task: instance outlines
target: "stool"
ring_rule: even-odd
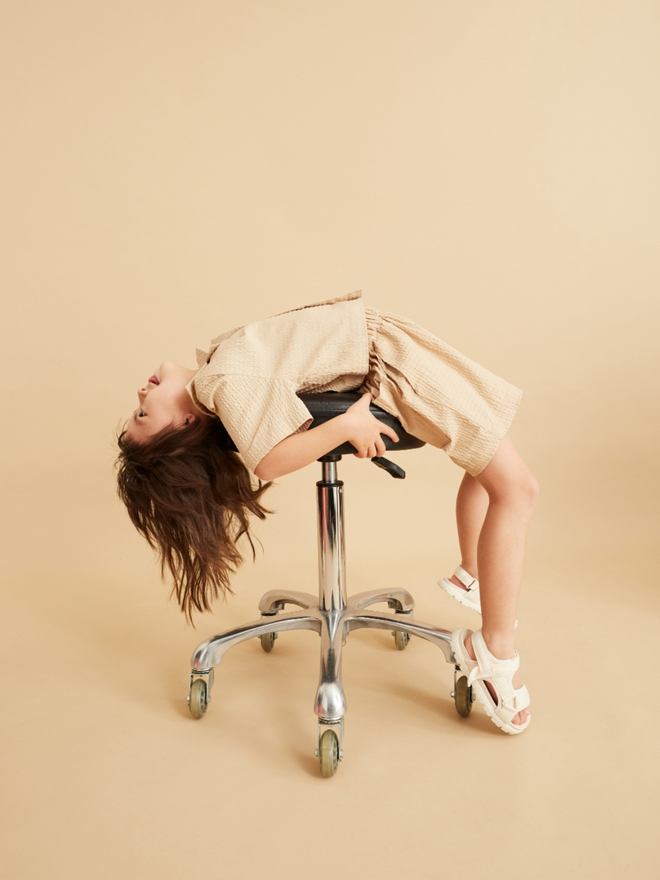
[[[311,629],[321,636],[320,679],[315,701],[315,712],[318,717],[318,756],[323,777],[333,776],[343,755],[342,747],[346,702],[341,681],[342,648],[349,633],[356,629],[373,628],[392,631],[396,648],[404,650],[412,634],[427,640],[441,648],[447,662],[455,664],[453,696],[458,713],[467,717],[473,702],[472,689],[456,665],[451,647],[449,631],[413,620],[414,599],[406,589],[396,587],[362,592],[347,598],[345,583],[344,530],[342,498],[343,484],[337,477],[337,463],[343,455],[356,452],[351,443],[345,443],[321,458],[322,478],[317,484],[319,599],[312,594],[284,589],[272,590],[264,594],[259,604],[260,619],[212,637],[201,643],[192,655],[188,705],[193,718],[201,718],[206,712],[214,677],[214,668],[219,666],[228,649],[250,638],[259,637],[264,651],[270,652],[280,632],[297,629]],[[341,414],[360,398],[359,392],[327,393],[298,395],[313,416],[313,427]],[[398,420],[372,403],[369,408],[373,415],[393,428],[401,440],[396,444],[383,434],[386,448],[398,451],[422,447],[424,443],[406,432]],[[383,457],[370,460],[397,478],[405,478],[405,471]],[[377,603],[388,603],[388,612],[367,610]],[[298,610],[284,611],[287,605],[297,606]]]

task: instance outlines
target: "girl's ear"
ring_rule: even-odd
[[[187,426],[191,424],[196,420],[196,416],[191,413],[187,414],[187,415],[185,419],[184,426]]]

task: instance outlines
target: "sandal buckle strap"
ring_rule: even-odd
[[[471,591],[478,588],[478,581],[474,578],[464,569],[460,565],[455,569],[454,575],[468,591]]]

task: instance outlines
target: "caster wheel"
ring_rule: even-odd
[[[339,745],[337,736],[334,730],[326,730],[320,737],[318,754],[322,775],[327,778],[333,776],[337,770],[339,758]]]
[[[467,677],[462,676],[455,682],[454,694],[455,706],[458,714],[464,717],[469,716],[472,708],[473,698],[472,687],[467,685]]]
[[[394,637],[394,641],[395,645],[398,650],[404,650],[407,646],[410,640],[410,634],[399,631],[396,631],[393,633]]]
[[[275,641],[277,637],[277,633],[268,633],[260,636],[260,640],[262,649],[267,653],[272,651]]]
[[[205,681],[201,679],[195,679],[190,689],[189,702],[189,709],[192,716],[197,719],[202,718],[207,709],[208,702],[207,689]]]

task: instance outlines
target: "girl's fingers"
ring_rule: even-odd
[[[369,404],[372,400],[371,392],[364,392],[360,398],[353,407],[361,405],[363,409],[356,427],[355,436],[350,439],[356,449],[354,456],[360,459],[381,456],[388,450],[382,434],[388,437],[395,443],[399,442],[399,437],[394,429],[369,414]],[[364,444],[357,445],[364,437]]]
[[[381,434],[385,434],[391,439],[395,442],[399,442],[399,438],[394,429],[382,422],[379,422],[379,430]]]

